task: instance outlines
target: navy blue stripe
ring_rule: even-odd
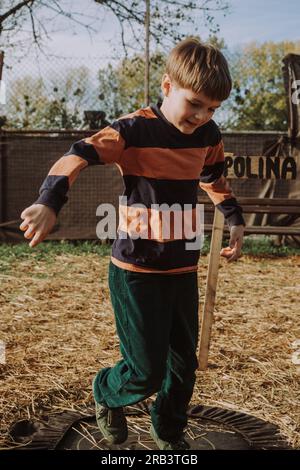
[[[112,256],[123,262],[141,266],[139,267],[158,269],[164,271],[177,268],[195,266],[198,262],[200,254],[200,250],[186,250],[186,240],[177,240],[165,243],[161,243],[151,240],[139,239],[133,240],[128,237],[127,239],[116,239],[112,247]],[[194,240],[189,240],[188,242],[192,242]]]
[[[231,199],[226,199],[220,203],[215,206],[223,213],[223,214],[230,228],[233,225],[245,225],[245,222],[242,214],[243,210],[241,206],[237,202],[236,198],[229,198]]]
[[[86,161],[87,161],[88,165],[101,165],[105,164],[105,163],[101,161],[93,145],[88,143],[84,142],[84,140],[79,140],[81,141],[78,141],[73,144],[68,152],[64,154],[64,156],[75,155],[80,157]]]
[[[200,175],[200,182],[205,183],[211,183],[218,179],[223,175],[224,171],[225,165],[224,161],[220,162],[218,162],[212,165],[204,166]]]
[[[142,116],[135,116],[128,118],[123,118],[111,124],[111,127],[119,132],[125,141],[125,148],[131,147],[148,148],[168,148],[172,149],[191,148],[203,148],[209,146],[215,146],[221,141],[221,135],[215,123],[211,121],[200,127],[192,134],[185,134],[181,132],[172,125],[173,132],[171,132],[168,124],[160,118],[146,118]]]
[[[40,196],[35,202],[35,204],[43,204],[52,208],[55,210],[56,214],[58,214],[62,207],[68,200],[66,194],[69,188],[69,181],[67,176],[62,176],[48,175],[45,179],[39,191]]]
[[[161,103],[157,103],[156,105],[152,105],[150,106],[152,110],[164,125],[165,131],[173,136],[177,136],[182,139],[186,142],[197,142],[199,138],[201,139],[205,138],[208,143],[206,144],[210,146],[215,146],[220,142],[221,138],[221,134],[219,129],[216,123],[212,119],[204,125],[198,128],[191,134],[184,134],[178,129],[170,122],[169,122],[161,111]]]
[[[183,204],[191,204],[193,209],[197,203],[197,196],[199,179],[191,180],[175,180],[157,179],[140,176],[130,175],[124,175],[123,177],[125,188],[123,195],[127,197],[127,205],[129,206],[133,204],[143,204],[145,207],[150,208],[152,204],[166,204],[170,205],[178,203],[183,210]]]

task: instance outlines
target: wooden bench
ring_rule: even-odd
[[[293,180],[297,179],[297,164],[295,158],[288,154],[285,147],[282,139],[279,139],[277,147],[270,147],[275,153],[275,155],[245,156],[237,156],[232,153],[225,152],[225,170],[224,174],[229,180],[234,179],[277,180]],[[240,205],[242,206],[244,214],[272,214],[295,215],[295,218],[300,217],[300,200],[285,198],[245,197],[239,197],[238,192],[236,196]],[[281,225],[275,225],[271,226],[263,225],[255,226],[250,223],[245,229],[245,235],[255,234],[276,235],[300,235],[300,227]],[[205,212],[212,213],[215,209],[212,203],[204,192],[198,196],[198,204],[204,204]],[[213,228],[212,224],[205,224],[204,231],[209,233]],[[227,224],[225,224],[224,231],[228,232]]]
[[[213,224],[204,224],[204,232],[209,232],[212,234],[210,247],[209,260],[206,284],[204,304],[201,322],[198,358],[199,366],[199,370],[205,370],[207,366],[215,301],[218,273],[220,258],[220,251],[222,243],[223,232],[229,232],[228,224],[224,224],[224,216],[213,204],[213,203],[203,191],[198,197],[198,204],[204,204],[204,223],[205,221],[205,212],[214,214]],[[231,155],[227,167],[235,170],[224,174],[228,178],[238,178],[243,172],[243,177],[257,177],[261,179],[287,179],[288,176],[292,179],[297,178],[297,174],[296,161],[289,156],[287,158],[269,157],[265,156],[251,157],[252,161],[249,160],[250,157],[237,157],[238,164],[234,165],[235,158]],[[236,194],[237,200],[242,207],[244,214],[280,214],[293,215],[300,218],[300,200],[281,198],[270,198],[240,197]],[[245,234],[288,235],[300,236],[300,227],[282,226],[254,226],[250,224],[245,229]],[[285,171],[288,166],[293,170],[289,172]],[[262,161],[265,157],[266,162]]]
[[[295,200],[284,198],[273,198],[275,199],[265,198],[239,197],[237,194],[238,203],[242,206],[244,214],[250,213],[261,214],[284,214],[295,215],[300,218],[300,200]],[[300,236],[300,223],[299,227],[281,226],[245,226],[245,235],[255,234],[276,235],[296,235]],[[204,213],[214,213],[215,207],[208,197],[198,196],[198,204],[204,204]],[[213,225],[211,224],[205,224],[204,229],[205,232],[211,232]],[[227,224],[226,223],[224,226],[224,233],[229,231]]]

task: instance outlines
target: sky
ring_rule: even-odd
[[[300,0],[230,0],[230,11],[232,12],[225,17],[218,17],[220,28],[220,36],[224,38],[229,47],[235,47],[255,40],[259,42],[272,41],[277,42],[285,40],[300,40]]]
[[[227,0],[230,6],[225,18],[222,12],[216,12],[215,16],[220,28],[218,36],[224,39],[228,48],[234,50],[247,43],[254,41],[261,43],[267,41],[300,40],[300,0]],[[112,57],[116,57],[116,50],[122,57],[123,51],[121,45],[120,26],[113,14],[100,7],[92,0],[63,0],[61,3],[74,12],[78,21],[82,21],[80,14],[85,14],[84,20],[90,22],[95,30],[88,35],[86,29],[73,22],[53,15],[49,22],[49,9],[45,16],[46,28],[50,31],[52,22],[56,32],[50,34],[48,39],[45,39],[43,48],[47,54],[64,57],[102,57],[104,67]],[[199,31],[201,38],[207,39],[209,31],[204,25]],[[100,10],[101,20],[93,23]],[[28,33],[32,38],[30,23],[27,27]],[[189,25],[185,32],[194,34]],[[199,15],[199,25],[204,23]],[[21,40],[23,32],[18,34]]]
[[[218,35],[224,39],[228,47],[233,49],[253,41],[262,42],[267,41],[300,40],[300,0],[228,0],[231,8],[225,17],[220,13],[215,14],[220,27]],[[119,26],[117,22],[108,12],[101,23],[97,25],[100,33],[92,33],[91,37],[82,29],[76,34],[77,27],[61,27],[62,31],[55,33],[47,44],[47,51],[56,55],[97,56],[102,55],[105,62],[114,53],[112,48],[120,46]],[[92,17],[97,7],[89,0],[80,0],[81,11]],[[207,39],[208,30],[204,27],[200,34],[203,39]]]
[[[109,62],[115,63],[125,56],[121,46],[120,29],[117,19],[110,13],[101,14],[101,21],[93,22],[100,10],[98,5],[92,0],[61,0],[63,4],[67,6],[73,12],[77,13],[76,20],[81,21],[80,13],[85,15],[85,20],[89,21],[96,30],[88,35],[86,29],[73,22],[58,16],[49,22],[49,10],[47,10],[48,20],[47,27],[51,30],[51,24],[54,24],[55,33],[50,34],[48,39],[43,42],[43,53],[32,60],[30,56],[24,55],[23,49],[17,48],[5,54],[5,65],[4,78],[8,85],[15,78],[28,74],[32,76],[49,76],[54,73],[58,78],[66,68],[74,68],[84,65],[88,65],[91,75],[91,80],[98,81],[98,68],[105,68]],[[300,41],[300,0],[227,0],[230,8],[225,17],[220,13],[216,13],[215,16],[220,28],[218,36],[224,39],[230,52],[249,42],[281,41],[285,40]],[[199,32],[201,38],[207,39],[209,32],[206,26],[202,26]],[[31,26],[27,25],[28,33],[31,37]],[[195,34],[189,26],[188,34]],[[140,37],[144,38],[144,33],[142,29]],[[203,22],[199,17],[200,26]],[[21,57],[18,61],[16,56]],[[21,35],[20,40],[24,42]]]

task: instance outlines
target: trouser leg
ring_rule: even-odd
[[[111,263],[109,271],[109,282],[112,304],[114,309],[117,332],[120,340],[120,348],[123,358],[113,367],[108,367],[99,371],[95,378],[93,388],[96,401],[112,408],[136,403],[145,399],[159,390],[166,375],[169,343],[172,327],[172,315],[176,285],[172,281],[173,276],[169,276],[158,274],[136,273],[120,269]]]
[[[174,277],[174,281],[177,286],[176,291],[176,299],[172,319],[172,324],[170,338],[170,347],[168,352],[167,371],[162,386],[152,407],[151,412],[152,423],[159,437],[164,440],[171,441],[176,441],[180,436],[187,423],[187,416],[186,411],[192,395],[195,382],[195,371],[198,366],[196,351],[198,340],[198,298],[197,273],[189,273]]]

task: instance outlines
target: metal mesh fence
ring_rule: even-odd
[[[18,219],[23,209],[33,203],[37,198],[39,188],[53,163],[68,150],[73,142],[87,135],[83,133],[38,134],[32,133],[9,133],[1,138],[2,183],[1,200],[2,212],[1,217],[2,221],[6,221]],[[105,202],[118,206],[118,197],[122,192],[122,181],[115,166],[107,165],[89,167],[83,172],[71,188],[68,194],[69,200],[62,210],[55,231],[49,238],[90,239],[96,238],[96,223],[100,220],[96,216],[96,209],[99,204]]]
[[[103,61],[103,57],[75,58],[47,57],[17,59],[11,56],[6,56],[4,62],[3,79],[6,85],[6,104],[0,107],[0,128],[2,114],[6,117],[5,129],[15,129],[15,132],[4,131],[1,135],[0,162],[0,176],[1,180],[0,195],[0,223],[18,219],[23,209],[34,202],[38,195],[38,189],[53,163],[68,150],[73,142],[89,134],[88,129],[99,129],[107,124],[107,120],[111,120],[108,114],[119,106],[114,73],[111,68],[103,83],[103,75],[99,74],[99,70],[107,68],[107,58]],[[80,176],[69,192],[69,202],[61,211],[56,229],[48,238],[57,239],[95,239],[97,222],[96,209],[100,203],[111,203],[118,208],[118,196],[122,194],[123,187],[122,180],[115,166],[88,167]],[[275,140],[279,133],[265,132],[228,132],[223,132],[225,150],[236,155],[262,155],[266,141]],[[248,179],[231,180],[233,189],[237,196],[257,197],[266,182],[262,180]],[[215,120],[221,124],[236,117],[232,115],[232,104],[229,100],[220,112],[216,113]],[[276,184],[276,192],[273,197],[288,197],[291,181],[279,180]],[[4,237],[23,239],[23,234],[11,227],[12,230],[0,230],[0,239]],[[226,57],[232,68],[234,81],[237,55],[227,53]],[[160,70],[156,70],[157,89],[159,89]],[[29,132],[28,129],[47,129],[47,132]],[[208,213],[205,223],[211,223],[211,218]],[[117,64],[116,58],[112,57],[112,63]],[[52,133],[48,129],[61,129]],[[124,113],[133,109],[123,109]],[[62,129],[79,129],[68,131]]]
[[[90,121],[86,121],[85,112],[91,110],[101,110],[102,106],[99,96],[101,95],[101,87],[98,77],[98,73],[102,63],[100,58],[85,59],[75,58],[41,57],[37,60],[16,60],[12,57],[6,57],[3,72],[3,80],[6,86],[6,104],[2,108],[2,113],[7,117],[5,128],[32,129],[90,129]]]
[[[70,58],[42,55],[25,57],[21,59],[7,53],[4,59],[3,79],[6,86],[6,104],[0,107],[0,115],[6,117],[5,128],[32,129],[86,129],[99,128],[119,115],[131,112],[134,108],[143,106],[144,70],[143,57],[132,63],[127,72],[122,70],[120,58],[88,57],[84,58],[74,57]],[[229,98],[215,114],[215,120],[225,129],[234,129],[237,125],[239,130],[285,130],[287,126],[283,80],[281,76],[281,55],[274,59],[277,72],[274,78],[274,69],[260,71],[262,78],[261,88],[258,80],[259,74],[251,58],[241,52],[224,51],[230,67],[234,85],[233,92]],[[150,83],[151,93],[151,101],[157,101],[160,95],[160,82],[165,57],[158,54],[150,69],[151,73]],[[275,113],[265,113],[264,108],[271,109],[274,105]],[[272,87],[271,81],[276,79],[276,86]],[[256,95],[250,99],[251,92]],[[265,97],[262,103],[262,93]]]

